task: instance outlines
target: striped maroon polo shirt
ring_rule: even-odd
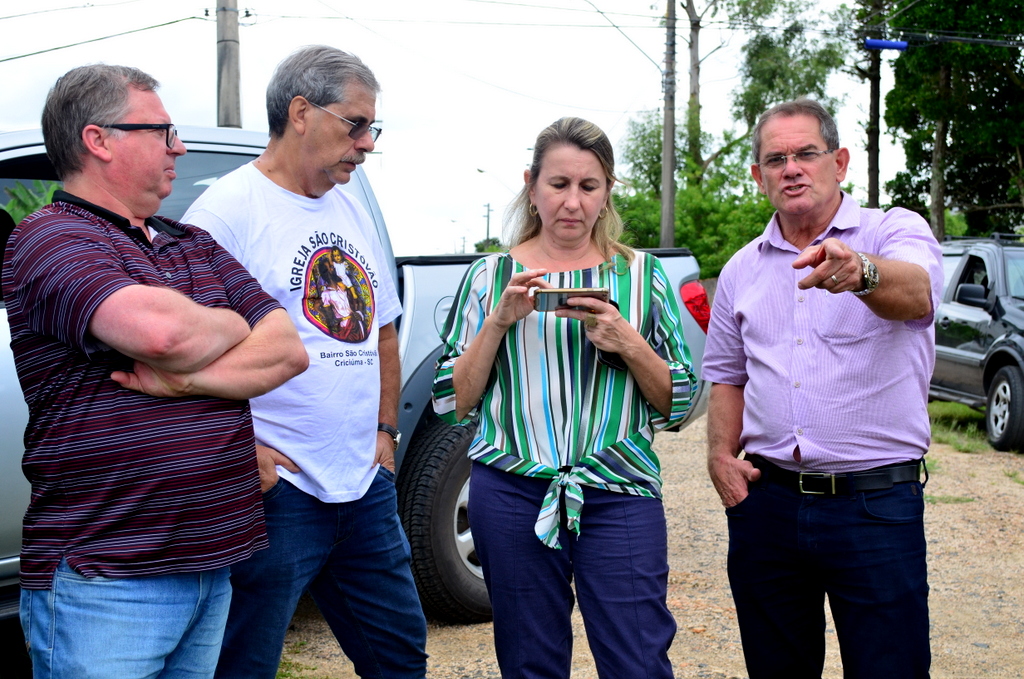
[[[166,220],[152,219],[153,243],[125,219],[61,191],[53,203],[25,219],[11,237],[4,256],[3,289],[17,370],[30,413],[22,467],[32,486],[31,502],[25,515],[20,578],[25,589],[48,589],[60,558],[84,576],[122,577],[191,572],[218,568],[241,560],[267,545],[248,402],[207,397],[157,398],[123,388],[108,377],[113,370],[132,370],[133,360],[103,345],[87,333],[88,321],[101,302],[117,289],[134,284],[169,286],[205,306],[233,308],[253,326],[279,304],[202,229]]]

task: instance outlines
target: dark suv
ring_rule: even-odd
[[[942,300],[935,317],[936,347],[936,363],[930,389],[931,399],[960,402],[975,408],[986,408],[986,421],[989,443],[998,450],[1020,450],[1024,445],[1024,237],[1014,234],[995,234],[989,238],[970,238],[950,240],[942,244],[945,280]]]

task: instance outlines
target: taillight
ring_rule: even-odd
[[[685,306],[691,315],[707,335],[711,312],[706,291],[702,284],[697,279],[683,284],[680,288],[680,296]]]

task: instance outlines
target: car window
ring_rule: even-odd
[[[985,288],[986,295],[988,294],[990,281],[987,268],[983,259],[977,256],[971,255],[966,262],[965,267],[958,284],[971,284],[980,285]]]
[[[220,177],[257,157],[256,153],[251,154],[221,153],[205,151],[192,151],[177,159],[175,167],[177,176],[173,184],[172,194],[162,202],[159,215],[179,220],[188,208],[203,191]],[[0,207],[17,194],[27,189],[39,195],[56,179],[44,155],[37,157],[18,158],[15,164],[8,160],[7,167],[0,167]]]
[[[943,254],[943,269],[944,273],[943,290],[942,296],[944,297],[946,291],[960,261],[963,253],[961,252]]]
[[[1004,249],[1005,256],[1007,283],[1010,296],[1024,299],[1024,251],[1008,248]]]

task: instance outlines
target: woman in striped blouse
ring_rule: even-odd
[[[658,259],[617,242],[623,226],[612,202],[614,156],[608,137],[595,125],[577,118],[563,118],[545,129],[537,139],[531,168],[525,172],[525,186],[508,211],[510,251],[479,259],[466,274],[441,337],[445,343],[434,386],[434,410],[450,424],[480,422],[471,450],[470,522],[493,608],[496,653],[503,677],[569,677],[572,645],[573,582],[600,677],[671,678],[672,672],[667,653],[677,627],[666,605],[667,565],[666,523],[661,498],[660,463],[652,448],[655,429],[671,426],[685,415],[695,382],[674,296]],[[535,311],[533,288],[599,287],[609,289],[609,300],[570,296],[571,307],[549,312]]]

